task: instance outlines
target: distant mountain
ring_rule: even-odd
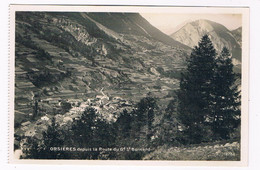
[[[219,52],[220,52],[225,45],[231,52],[235,63],[240,63],[241,61],[241,47],[239,41],[239,36],[241,40],[241,34],[238,34],[239,30],[235,31],[231,31],[229,30],[224,26],[218,23],[212,21],[206,20],[204,20],[200,19],[202,20],[197,20],[193,22],[188,23],[176,32],[171,35],[172,38],[190,47],[193,47],[198,44],[199,41],[203,35],[208,34],[214,45],[218,53]]]
[[[231,31],[235,39],[236,39],[240,46],[242,46],[242,27],[240,27],[236,29]]]

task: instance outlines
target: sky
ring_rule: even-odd
[[[142,16],[151,24],[166,34],[169,35],[173,33],[179,29],[187,23],[193,21],[200,19],[205,19],[213,21],[223,25],[230,30],[234,30],[242,25],[242,15],[240,14],[189,14],[182,14],[162,13],[141,13]]]

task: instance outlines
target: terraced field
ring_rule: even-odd
[[[99,110],[102,115],[110,120],[122,111],[120,102],[115,104],[105,105],[101,110],[101,100],[98,96],[102,95],[101,88],[108,98],[108,102],[113,102],[114,97],[120,98],[132,107],[137,102],[149,94],[160,99],[159,105],[166,106],[172,98],[171,93],[178,88],[178,74],[185,66],[184,61],[190,50],[159,41],[156,37],[149,36],[145,33],[132,34],[125,32],[117,32],[108,28],[92,18],[90,14],[60,13],[34,13],[18,12],[16,18],[15,71],[15,137],[19,140],[30,128],[24,128],[30,123],[33,128],[39,119],[45,116],[49,119],[57,114],[64,115],[61,103],[67,103],[74,104],[71,101],[83,102],[92,101],[92,106]]]

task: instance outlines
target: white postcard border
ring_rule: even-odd
[[[248,166],[248,124],[248,120],[249,78],[249,8],[245,7],[184,7],[146,6],[92,6],[50,5],[10,5],[10,25],[9,36],[10,40],[9,49],[9,100],[9,163],[16,164],[67,164],[80,165],[84,164],[93,165],[109,165],[154,166]],[[15,58],[15,11],[46,11],[73,12],[131,12],[154,13],[175,13],[182,14],[180,13],[199,14],[203,13],[212,14],[217,14],[221,13],[230,14],[242,14],[242,80],[242,85],[241,124],[241,161],[163,161],[135,161],[131,160],[127,161],[121,160],[53,160],[24,160],[14,159],[13,145],[14,139],[14,98]]]

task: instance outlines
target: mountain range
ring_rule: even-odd
[[[154,27],[137,13],[78,13],[67,12],[63,13],[59,12],[16,12],[16,19],[15,52],[15,103],[16,123],[18,127],[29,115],[33,113],[33,107],[35,100],[42,101],[44,112],[49,113],[58,112],[59,105],[57,103],[74,99],[84,101],[91,99],[97,99],[99,95],[107,96],[112,99],[116,97],[124,98],[124,100],[136,102],[150,93],[161,99],[162,103],[166,105],[172,96],[171,94],[178,86],[180,72],[185,66],[185,59],[191,50],[188,46],[184,45],[179,42],[174,40]]]
[[[231,50],[234,60],[236,60],[236,66],[239,71],[241,58],[241,28],[231,31],[222,25],[208,20],[200,20],[188,23],[170,37],[153,26],[138,13],[96,13],[62,12],[16,12],[15,71],[15,104],[17,113],[23,113],[32,112],[32,107],[28,107],[28,104],[38,98],[41,100],[65,100],[73,98],[93,98],[103,93],[99,92],[102,88],[104,93],[111,97],[119,96],[127,99],[137,101],[149,93],[167,101],[170,96],[171,92],[178,88],[180,72],[185,66],[185,59],[204,34],[209,34],[210,37],[218,52],[223,46],[227,46]]]

